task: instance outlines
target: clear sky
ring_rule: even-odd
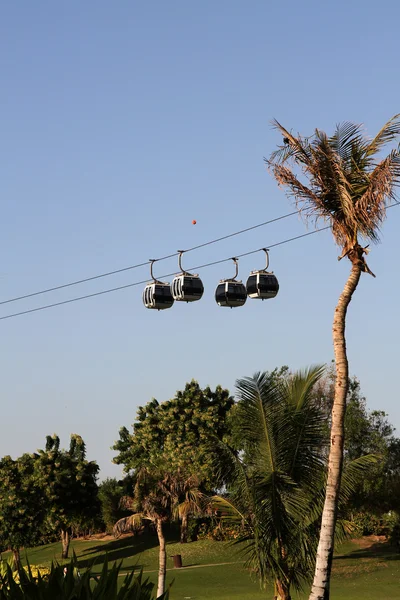
[[[400,108],[398,32],[400,9],[398,2],[354,0],[287,2],[220,0],[152,2],[95,0],[66,2],[26,1],[0,3],[1,139],[0,300],[140,262],[176,251],[289,212],[292,206],[265,169],[263,160],[281,139],[269,124],[273,116],[295,131],[310,135],[315,127],[331,132],[338,121],[363,122],[371,135]],[[266,302],[248,301],[245,307],[232,310],[220,308],[213,302],[216,283],[234,272],[230,263],[201,270],[206,292],[202,301],[159,312],[144,309],[141,299],[142,286],[0,322],[1,384],[0,456],[43,448],[46,434],[58,433],[66,446],[71,432],[81,433],[87,444],[89,458],[98,460],[103,476],[119,474],[110,448],[121,426],[133,423],[137,406],[154,397],[167,400],[191,378],[213,386],[219,383],[233,390],[235,378],[284,364],[297,368],[332,360],[331,325],[334,307],[349,270],[349,262],[337,260],[338,252],[328,231],[271,250],[271,266],[282,285],[277,299]],[[368,261],[377,278],[364,276],[349,311],[348,344],[351,372],[359,377],[370,408],[384,409],[400,430],[397,372],[399,352],[399,247],[400,206],[390,209],[380,245],[373,248]],[[186,268],[252,250],[307,231],[296,216],[197,251],[185,257]],[[1,307],[0,316],[147,278],[147,267]],[[242,279],[264,261],[262,254],[240,260]],[[177,269],[175,258],[155,266],[159,276]]]

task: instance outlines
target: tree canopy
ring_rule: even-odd
[[[0,548],[11,548],[14,553],[15,561],[19,563],[19,548],[34,545],[39,541],[42,530],[45,508],[42,489],[36,476],[35,467],[36,455],[25,454],[14,461],[9,455],[0,460]]]
[[[71,434],[69,450],[60,449],[60,440],[57,435],[47,436],[45,449],[39,451],[37,460],[35,461],[38,480],[45,494],[48,508],[47,515],[47,523],[50,528],[60,533],[63,544],[63,558],[68,557],[70,528],[74,523],[83,519],[89,519],[99,512],[97,477],[99,466],[93,461],[87,461],[84,440],[78,434]]]
[[[132,434],[126,427],[122,427],[119,433],[120,438],[112,448],[119,453],[114,459],[115,464],[123,464],[126,472],[139,470],[142,466],[149,470],[154,469],[158,470],[163,469],[167,472],[188,471],[197,475],[199,479],[209,486],[213,486],[213,456],[207,443],[212,435],[222,440],[229,432],[228,414],[234,402],[228,391],[219,386],[213,391],[208,386],[203,390],[195,380],[185,385],[184,390],[177,392],[174,398],[160,403],[154,398],[143,407],[139,407],[136,420],[132,426]]]

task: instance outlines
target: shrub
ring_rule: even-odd
[[[148,579],[144,580],[141,572],[135,575],[133,571],[126,575],[120,588],[118,584],[121,564],[114,564],[111,568],[105,561],[101,574],[97,575],[92,574],[90,569],[79,575],[75,556],[65,570],[65,566],[54,564],[45,573],[44,568],[29,566],[14,571],[9,564],[4,565],[0,574],[0,600],[52,600],[109,600],[154,600],[153,590],[154,586]],[[158,599],[159,600],[167,600],[168,592]]]
[[[364,536],[371,535],[384,536],[389,537],[393,527],[399,522],[396,514],[392,512],[379,515],[366,511],[364,512],[359,512],[354,514],[352,520],[359,534]]]
[[[240,526],[226,523],[220,520],[215,521],[214,519],[204,519],[202,523],[199,526],[197,534],[197,539],[208,539],[216,541],[230,541],[238,539],[242,533]]]

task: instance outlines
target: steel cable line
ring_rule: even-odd
[[[0,321],[36,312],[82,300],[141,285],[146,284],[148,279],[120,286],[74,298],[11,314],[0,317]],[[295,211],[269,221],[247,228],[188,249],[185,253],[217,242],[239,234],[290,216],[299,213]],[[268,246],[269,249],[312,235],[331,228],[327,226],[290,238],[286,239]],[[38,295],[48,291],[52,291],[80,283],[76,282],[53,288],[21,297],[0,302],[0,305],[10,302]],[[211,262],[195,267],[193,267],[189,270],[197,270],[230,261],[231,257]],[[257,253],[264,248],[258,248],[258,249],[237,255],[237,259],[243,257]],[[139,265],[108,273],[112,274],[146,265],[151,263],[148,261]],[[177,251],[176,253],[156,259],[155,263],[180,255]],[[81,282],[88,281],[102,277],[108,274],[103,274],[85,280],[81,280]],[[159,276],[163,278],[174,276],[176,273],[175,272]],[[400,202],[393,202],[387,209],[400,204]]]
[[[126,271],[136,269],[148,265],[149,261],[144,262],[119,269],[103,273],[57,286],[38,291],[1,301],[0,300],[0,305],[6,304],[44,294],[81,284],[98,279],[121,273]],[[187,253],[205,247],[244,233],[292,216],[299,213],[297,210],[292,212],[246,228],[189,248],[184,252]],[[157,259],[157,261],[163,261],[178,256],[177,252],[163,256]]]
[[[90,298],[137,286],[146,284],[149,281],[146,279],[121,286],[70,299],[31,309],[14,313],[0,317],[0,321],[40,311]],[[289,238],[268,246],[269,249],[292,242],[296,240],[310,236],[325,230],[330,229],[330,225],[322,228],[293,237]],[[231,261],[232,257],[229,257],[200,265],[195,267],[191,267],[190,270],[198,270]],[[257,249],[237,255],[237,259],[254,254],[264,249],[262,248],[257,248]],[[161,275],[160,278],[170,277],[176,274],[176,272]],[[157,259],[157,262],[162,259]]]

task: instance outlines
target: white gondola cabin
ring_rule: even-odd
[[[184,251],[178,251],[179,255],[179,266],[182,272],[176,275],[171,284],[171,291],[173,299],[177,301],[189,302],[193,302],[201,299],[204,292],[204,287],[202,282],[198,275],[189,273],[182,269],[181,258]]]

